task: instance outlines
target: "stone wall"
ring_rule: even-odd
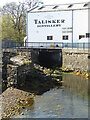
[[[2,49],[2,82],[1,80],[2,84],[2,91],[4,91],[5,90],[7,86],[7,81],[8,73],[7,69],[9,63],[10,65],[10,58],[17,55],[16,50],[16,49],[11,50],[13,49]],[[12,74],[11,72],[10,74]]]
[[[28,63],[25,64],[23,64],[19,66],[18,64],[18,66],[16,65],[9,64],[7,68],[7,87],[14,86],[15,87],[19,87],[19,85],[23,85],[25,83],[26,77],[28,74],[28,72],[29,74],[32,69],[32,64]]]
[[[62,62],[64,68],[65,67],[74,69],[78,69],[82,71],[90,71],[90,52],[88,50],[80,49],[62,49],[62,55],[63,61],[62,59],[63,63]]]
[[[4,90],[6,87],[7,85],[7,87],[11,86],[15,86],[16,87],[18,83],[18,82],[20,83],[21,81],[17,81],[22,78],[22,83],[24,83],[25,79],[25,76],[29,73],[32,68],[31,53],[30,48],[29,50],[25,50],[17,49],[18,50],[14,49],[16,50],[12,49],[3,49],[2,54],[3,52],[2,63],[3,61],[2,73],[2,77],[3,85],[2,89]]]

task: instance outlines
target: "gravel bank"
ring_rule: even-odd
[[[15,88],[8,88],[7,90],[2,93],[2,95],[0,95],[0,99],[2,102],[2,108],[1,106],[2,113],[1,114],[2,118],[9,118],[13,116],[13,115],[17,115],[21,113],[21,110],[27,108],[25,107],[30,107],[28,108],[32,107],[32,106],[34,102],[34,95],[28,92],[23,91]]]

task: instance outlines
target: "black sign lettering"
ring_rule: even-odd
[[[35,21],[35,24],[37,24],[38,19],[37,21],[37,19],[33,21]]]
[[[38,24],[41,24],[41,21],[38,21]]]
[[[49,20],[41,20],[35,19],[34,21],[36,25],[37,23],[37,27],[61,27],[62,24],[65,23],[65,19],[61,19]]]
[[[57,20],[57,23],[60,23],[60,20]]]
[[[65,21],[66,20],[61,20],[61,23],[64,23]]]
[[[56,23],[56,20],[52,20],[52,23]]]

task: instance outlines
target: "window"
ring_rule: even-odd
[[[86,33],[86,38],[90,38],[90,33]]]
[[[47,36],[47,40],[53,40],[53,36]]]
[[[63,41],[64,40],[68,40],[68,35],[64,35],[66,36],[62,36]]]
[[[84,38],[85,38],[85,35],[79,35],[79,39]]]

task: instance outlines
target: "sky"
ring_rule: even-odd
[[[89,0],[40,0],[45,3],[43,4],[61,4],[72,3],[85,2],[89,2]],[[13,2],[17,2],[18,3],[20,1],[24,1],[22,0],[3,0],[0,2],[0,6],[2,6],[6,4],[6,3]]]

